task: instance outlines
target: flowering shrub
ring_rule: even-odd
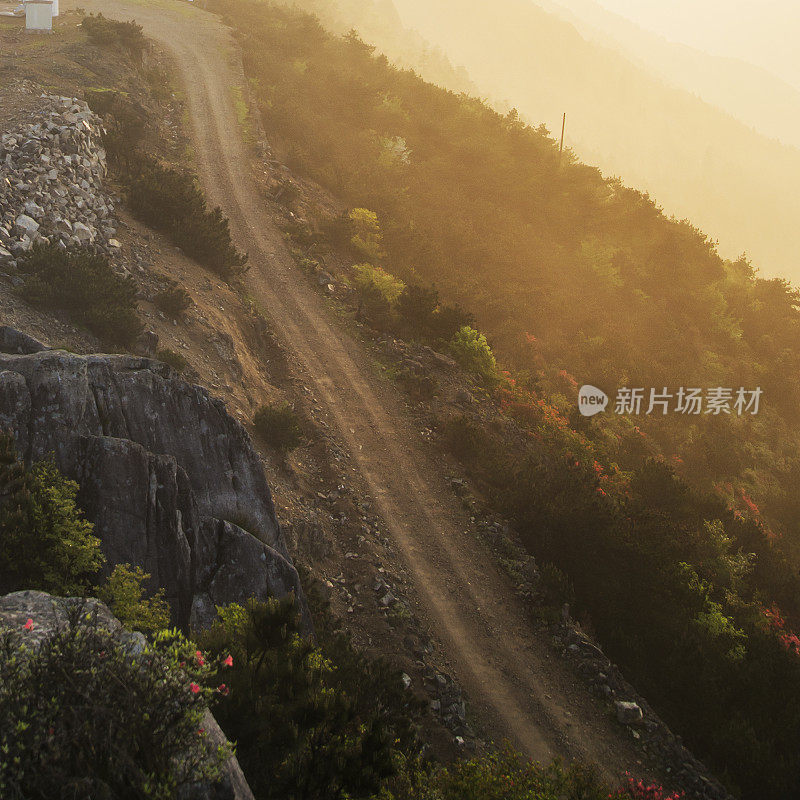
[[[169,799],[175,797],[182,786],[201,780],[216,780],[225,752],[209,745],[201,725],[207,703],[224,692],[216,675],[223,665],[210,661],[176,630],[159,634],[153,643],[140,649],[124,643],[98,625],[96,618],[79,603],[68,608],[69,623],[43,640],[34,652],[24,646],[37,624],[32,618],[19,630],[0,632],[0,795],[6,800],[65,797],[87,800],[100,797]]]
[[[609,800],[681,800],[685,797],[685,793],[681,792],[675,792],[669,793],[662,786],[652,783],[646,783],[641,780],[637,780],[628,775],[626,785],[615,793],[609,796]]]

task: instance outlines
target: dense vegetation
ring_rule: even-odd
[[[100,541],[93,533],[93,525],[85,519],[76,504],[77,484],[65,478],[49,460],[27,467],[18,459],[13,438],[7,435],[0,435],[0,594],[31,588],[71,595],[84,593],[88,590],[104,561],[100,548]]]
[[[98,13],[97,15],[91,14],[83,18],[81,25],[90,41],[98,45],[121,48],[137,63],[141,63],[144,54],[148,48],[149,44],[143,33],[142,27],[133,21],[126,22],[109,19]]]
[[[163,632],[137,656],[96,623],[80,602],[70,608],[68,624],[49,635],[32,653],[24,647],[41,621],[32,618],[18,630],[0,629],[0,793],[5,800],[49,800],[58,797],[92,800],[104,798],[168,800],[179,796],[197,782],[218,777],[220,756],[203,734],[202,719],[211,691],[199,689],[214,672],[210,663],[199,664],[193,646],[177,632]]]
[[[279,6],[240,0],[214,0],[239,31],[248,75],[260,91],[261,111],[268,133],[282,143],[288,163],[338,193],[354,210],[342,220],[327,223],[328,241],[351,252],[359,315],[373,327],[440,342],[480,375],[502,413],[514,418],[524,434],[513,446],[475,419],[459,442],[460,455],[484,483],[498,509],[514,519],[530,550],[559,569],[605,645],[669,721],[733,788],[750,798],[782,798],[800,792],[800,761],[794,745],[800,735],[800,645],[792,629],[800,624],[800,518],[795,489],[800,463],[796,410],[800,396],[800,294],[783,281],[758,279],[747,261],[723,262],[709,239],[687,222],[667,219],[649,198],[566,156],[562,160],[547,133],[522,125],[514,112],[503,117],[476,100],[444,91],[390,65],[355,36],[331,37],[314,19]],[[578,384],[591,382],[613,397],[619,387],[763,387],[766,396],[759,415],[640,415],[584,420],[575,411]],[[430,324],[446,302],[471,308],[513,376],[496,371],[492,352],[474,324],[462,323],[444,337],[431,333]],[[435,282],[443,301],[425,297],[424,281]]]
[[[234,667],[225,674],[231,697],[218,710],[218,720],[228,736],[239,743],[238,756],[254,792],[258,798],[316,798],[330,800],[347,797],[368,797],[379,790],[385,779],[396,772],[396,757],[413,759],[420,750],[413,722],[421,707],[403,687],[399,674],[380,661],[371,661],[357,654],[342,634],[330,634],[323,625],[316,646],[303,637],[292,598],[222,608],[220,621],[198,639],[201,646],[213,654],[232,653]]]
[[[300,416],[291,406],[285,403],[264,405],[259,408],[254,415],[253,422],[257,436],[270,446],[283,453],[288,452],[300,446],[303,437]]]
[[[145,133],[147,112],[138,102],[113,91],[87,91],[87,100],[92,110],[104,117],[108,129],[104,139],[110,162],[125,185],[130,209],[145,223],[165,233],[188,255],[227,280],[244,271],[248,257],[236,249],[231,239],[228,221],[218,207],[209,210],[205,196],[192,172],[166,164],[141,148]],[[169,305],[180,314],[181,298],[174,296]]]
[[[65,312],[72,322],[89,330],[105,343],[114,346],[129,346],[143,330],[136,309],[136,286],[131,278],[121,276],[115,272],[106,256],[78,246],[62,249],[55,245],[41,245],[37,244],[19,260],[18,266],[24,282],[20,290],[21,295],[33,305],[44,309]]]
[[[150,577],[140,568],[118,563],[105,583],[97,586],[95,572],[103,563],[92,529],[73,502],[77,488],[49,464],[26,467],[15,455],[12,436],[0,437],[0,578],[0,590],[35,588],[63,595],[97,593],[126,627],[148,633],[148,644],[122,645],[96,623],[80,599],[70,600],[68,624],[47,637],[36,650],[25,649],[25,638],[33,636],[40,621],[31,618],[18,630],[0,630],[0,791],[8,798],[72,797],[173,798],[198,778],[215,779],[220,753],[207,746],[201,715],[210,703],[226,734],[238,744],[237,755],[258,800],[293,798],[297,800],[418,800],[538,798],[542,800],[669,800],[660,788],[631,783],[614,794],[583,767],[535,766],[511,751],[444,766],[422,757],[423,744],[417,730],[425,704],[404,688],[400,674],[384,661],[366,658],[355,650],[315,591],[308,591],[315,609],[316,641],[306,638],[292,597],[219,608],[219,620],[209,631],[195,633],[197,645],[175,630],[166,630],[170,613],[161,591],[146,599],[142,584]]]

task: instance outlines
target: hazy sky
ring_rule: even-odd
[[[716,54],[738,57],[769,69],[800,89],[800,0],[596,0],[599,4],[675,41],[684,43]]]

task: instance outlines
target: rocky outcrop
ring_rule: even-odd
[[[106,155],[101,143],[101,120],[79,99],[42,94],[38,112],[33,121],[0,135],[0,267],[13,267],[17,258],[39,241],[53,244],[89,246],[110,253],[116,252],[121,244],[115,239],[114,200],[102,187],[106,171]]]
[[[19,452],[29,462],[53,456],[59,469],[80,484],[79,504],[94,523],[110,568],[118,562],[140,565],[151,574],[153,587],[164,586],[177,625],[206,626],[214,618],[216,605],[295,592],[308,619],[297,574],[288,554],[261,463],[245,429],[227,414],[223,403],[202,388],[185,383],[165,364],[140,357],[103,355],[83,356],[44,348],[16,332],[0,328],[0,345],[13,352],[0,354],[0,428],[14,431]]]
[[[28,653],[35,651],[43,641],[68,624],[70,607],[80,604],[86,619],[90,619],[92,624],[109,632],[120,645],[132,654],[139,654],[147,645],[142,633],[127,631],[104,604],[95,599],[71,598],[59,598],[40,591],[22,591],[0,597],[0,630],[25,631],[24,643]],[[235,755],[231,757],[223,764],[221,780],[213,785],[207,783],[193,784],[182,792],[180,797],[188,800],[255,800]],[[213,750],[226,744],[227,739],[210,711],[206,710],[203,720],[203,729]],[[36,622],[30,624],[29,619]]]

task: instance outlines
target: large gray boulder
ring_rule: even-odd
[[[0,597],[0,630],[22,631],[28,619],[35,621],[30,630],[25,630],[24,641],[29,653],[35,651],[43,641],[68,624],[70,606],[80,605],[93,624],[112,634],[116,640],[132,654],[140,652],[147,645],[142,634],[126,630],[106,606],[96,599],[68,598],[55,597],[41,591],[20,591]],[[235,755],[231,757],[223,765],[221,782],[212,786],[207,783],[187,787],[180,797],[193,800],[255,800]],[[227,739],[210,711],[206,709],[203,721],[203,728],[211,746],[215,748],[226,745]]]
[[[56,350],[38,349],[34,341],[6,329],[0,331],[0,355],[0,428],[14,432],[19,452],[28,462],[53,457],[60,470],[80,484],[78,500],[101,540],[109,571],[117,562],[139,565],[152,575],[152,587],[164,587],[177,625],[206,626],[213,619],[216,605],[295,592],[301,610],[310,626],[298,576],[290,559],[259,458],[245,429],[227,413],[223,403],[200,387],[187,384],[167,365],[145,358],[122,355],[78,355]]]

